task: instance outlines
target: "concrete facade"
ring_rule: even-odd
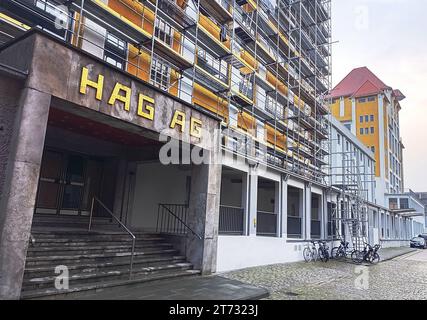
[[[0,53],[0,63],[6,65],[13,70],[20,70],[28,75],[16,88],[8,77],[2,75],[0,81],[9,83],[7,93],[2,89],[7,86],[1,85],[1,121],[0,125],[2,129],[0,154],[6,174],[1,176],[0,223],[1,238],[0,247],[0,298],[13,299],[19,298],[37,191],[41,163],[50,107],[80,116],[86,117],[90,115],[91,120],[155,140],[162,134],[189,145],[196,145],[209,154],[211,160],[208,164],[194,165],[192,171],[192,191],[190,199],[190,225],[203,239],[188,238],[188,259],[204,273],[215,272],[219,197],[221,168],[218,138],[214,138],[217,133],[218,123],[217,119],[209,113],[184,104],[161,92],[87,54],[67,46],[39,31],[32,31],[3,48]],[[155,111],[152,120],[139,117],[140,94],[153,99]],[[88,68],[88,80],[92,82],[83,93],[80,87],[83,77],[83,68]],[[193,118],[201,124],[202,135],[198,137],[193,130]],[[127,87],[131,92],[129,105],[119,98],[125,96]],[[116,98],[111,104],[108,98],[119,84],[121,89],[116,92]],[[97,88],[93,83],[100,80],[100,75],[104,76],[103,86]],[[173,119],[178,114],[182,124],[173,126]],[[114,197],[120,204],[122,192],[116,192]],[[125,182],[121,179],[116,182],[124,188]],[[118,162],[118,168],[125,172],[125,167]],[[55,144],[55,135],[50,135],[51,143]],[[19,101],[13,98],[19,93]]]

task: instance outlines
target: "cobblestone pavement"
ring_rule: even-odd
[[[373,266],[359,266],[349,263],[337,261],[308,263],[302,262],[251,268],[227,273],[220,275],[268,289],[271,294],[267,299],[278,300],[351,300],[355,299],[360,300],[368,299],[381,300],[395,300],[400,299],[423,300],[427,299],[427,250],[420,250],[381,263]]]

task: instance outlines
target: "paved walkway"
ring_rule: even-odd
[[[407,247],[399,247],[395,248],[388,248],[380,249],[379,254],[383,262],[397,257],[400,256],[404,255],[408,253],[417,251],[416,249]]]
[[[181,278],[170,280],[163,280],[102,289],[95,291],[72,293],[64,297],[49,297],[56,299],[94,300],[252,300],[264,298],[273,299],[296,299],[306,295],[306,298],[312,298],[318,288],[329,283],[338,283],[342,280],[353,282],[355,265],[336,261],[325,263],[320,262],[312,263],[293,263],[252,268],[226,273],[220,276],[194,277]],[[380,251],[381,260],[386,261],[401,256],[403,260],[411,252],[417,253],[416,249],[404,248],[387,248]],[[354,294],[354,287],[351,297],[360,298],[358,289]],[[332,297],[323,292],[319,297],[319,299]],[[273,294],[268,298],[270,292]]]
[[[427,250],[420,250],[414,251],[408,248],[394,248],[392,249],[383,249],[381,253],[383,261],[377,265],[357,265],[333,260],[327,263],[320,262],[310,263],[301,262],[252,268],[225,273],[223,276],[257,286],[262,287],[269,291],[271,295],[266,299],[277,300],[394,300],[398,299],[427,300]]]
[[[58,299],[89,300],[256,300],[268,296],[268,290],[261,288],[235,280],[229,279],[219,276],[210,276],[206,277],[198,276],[196,277],[189,277],[180,279],[156,281],[118,287],[108,288],[97,291],[74,293]]]

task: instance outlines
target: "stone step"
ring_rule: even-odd
[[[77,233],[74,234],[70,233],[57,233],[49,235],[50,234],[40,234],[32,233],[33,238],[35,239],[35,243],[39,243],[46,242],[53,240],[60,240],[64,242],[82,241],[86,242],[87,241],[132,241],[132,237],[128,234],[118,233],[106,233],[105,231],[102,233],[89,233],[87,232],[79,234]],[[159,238],[164,239],[158,235],[143,235],[135,234],[136,240],[138,241],[159,240]]]
[[[116,269],[129,268],[130,260],[126,261],[107,262],[99,263],[80,263],[67,265],[68,270],[75,273],[78,272],[82,273],[87,272],[103,271],[112,269]],[[175,256],[171,255],[173,256],[158,257],[138,259],[134,259],[134,267],[147,267],[154,266],[162,264],[181,263],[186,262],[184,256]],[[53,274],[55,270],[56,265],[43,265],[41,266],[26,267],[24,277],[24,279],[36,278],[45,277]]]
[[[64,239],[54,238],[50,239],[36,240],[34,246],[30,246],[29,248],[50,247],[62,247],[66,248],[84,246],[95,246],[99,244],[108,246],[121,245],[125,245],[132,246],[132,239],[128,237],[127,239],[123,239],[101,240],[96,238],[92,239],[81,240],[75,239]],[[165,239],[160,237],[156,238],[137,238],[135,242],[137,246],[138,245],[149,245],[159,243],[165,243]]]
[[[106,237],[117,237],[130,238],[129,234],[121,229],[116,231],[93,230],[89,231],[86,229],[73,229],[51,228],[44,228],[42,229],[32,229],[31,233],[34,237],[42,239],[71,238],[69,239],[92,237],[97,237],[101,238]],[[140,231],[133,231],[132,233],[138,238],[145,238],[158,237],[162,235],[154,232],[149,233]]]
[[[76,255],[97,254],[109,254],[131,252],[132,246],[131,244],[127,245],[99,245],[95,246],[91,245],[83,246],[76,246],[64,247],[58,246],[50,247],[52,246],[29,247],[27,253],[27,257],[36,257],[45,256],[49,257],[54,256],[72,256]],[[157,243],[153,244],[139,244],[135,246],[135,250],[141,252],[147,250],[160,249],[158,250],[169,249],[173,249],[172,245],[168,243]]]
[[[81,285],[86,285],[93,282],[101,282],[106,279],[109,281],[129,279],[129,268],[122,268],[122,269],[84,273],[69,274],[69,283],[70,287]],[[173,264],[163,264],[152,267],[137,267],[133,269],[133,277],[137,278],[144,277],[155,274],[169,273],[177,271],[190,270],[193,266],[189,263],[177,263]],[[38,278],[25,279],[23,283],[22,292],[40,289],[54,288],[57,275]]]
[[[119,253],[97,254],[66,255],[32,257],[28,257],[25,264],[29,267],[33,266],[50,265],[64,265],[80,263],[101,262],[114,261],[123,261],[130,260],[131,252],[123,252]],[[137,251],[133,254],[135,258],[148,257],[156,257],[163,256],[178,255],[178,250],[172,249],[161,249],[153,250],[149,250],[141,251]]]
[[[88,284],[84,284],[79,286],[75,286],[67,290],[59,290],[52,288],[33,290],[22,292],[21,299],[73,299],[78,298],[78,293],[82,291],[93,291],[111,287],[132,285],[132,284],[148,282],[159,280],[170,279],[181,277],[188,277],[201,274],[199,270],[184,270],[176,272],[161,274],[154,274],[145,276],[130,280],[124,280],[103,282]]]

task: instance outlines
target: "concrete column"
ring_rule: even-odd
[[[287,237],[287,204],[288,196],[287,198],[288,189],[288,185],[287,176],[285,176],[282,180],[282,189],[281,196],[282,202],[281,200],[282,205],[282,209],[281,216],[282,216],[281,221],[282,234],[281,236],[286,239]]]
[[[274,196],[275,202],[275,206],[274,211],[277,216],[276,217],[276,237],[281,237],[281,217],[282,219],[281,212],[282,208],[281,203],[281,181],[277,182],[274,182],[275,188],[275,198]]]
[[[205,275],[216,272],[217,245],[218,237],[220,196],[221,184],[221,172],[222,168],[220,158],[219,143],[216,143],[214,148],[209,154],[209,164],[193,165],[191,171],[192,177],[188,219],[189,227],[198,234],[195,235],[190,232],[187,237],[186,246],[187,259],[194,265],[195,269],[199,269]],[[203,237],[201,239],[197,235]]]
[[[249,178],[249,202],[248,209],[249,216],[248,214],[249,220],[248,231],[249,231],[248,235],[251,236],[256,236],[256,231],[257,231],[256,227],[257,223],[257,205],[258,183],[258,176],[256,172],[257,171],[252,168],[250,169]]]
[[[304,216],[305,226],[305,238],[307,239],[311,239],[311,184],[306,184],[304,192],[305,197],[305,212]]]
[[[249,196],[248,188],[249,174],[245,173],[242,176],[242,201],[241,205],[244,210],[243,229],[243,234],[248,236],[249,232],[248,228],[249,214],[248,205],[249,199],[248,194]]]
[[[29,239],[30,235],[39,177],[51,97],[50,95],[28,88],[22,90],[19,104],[15,119],[14,129],[11,142],[11,146],[4,184],[7,188],[2,194],[0,203],[0,299],[19,299],[20,295]]]
[[[321,223],[321,237],[322,239],[326,239],[328,235],[327,234],[327,225],[328,221],[327,212],[327,205],[328,201],[327,196],[327,192],[324,190],[323,189],[320,206],[321,213],[320,211]]]

